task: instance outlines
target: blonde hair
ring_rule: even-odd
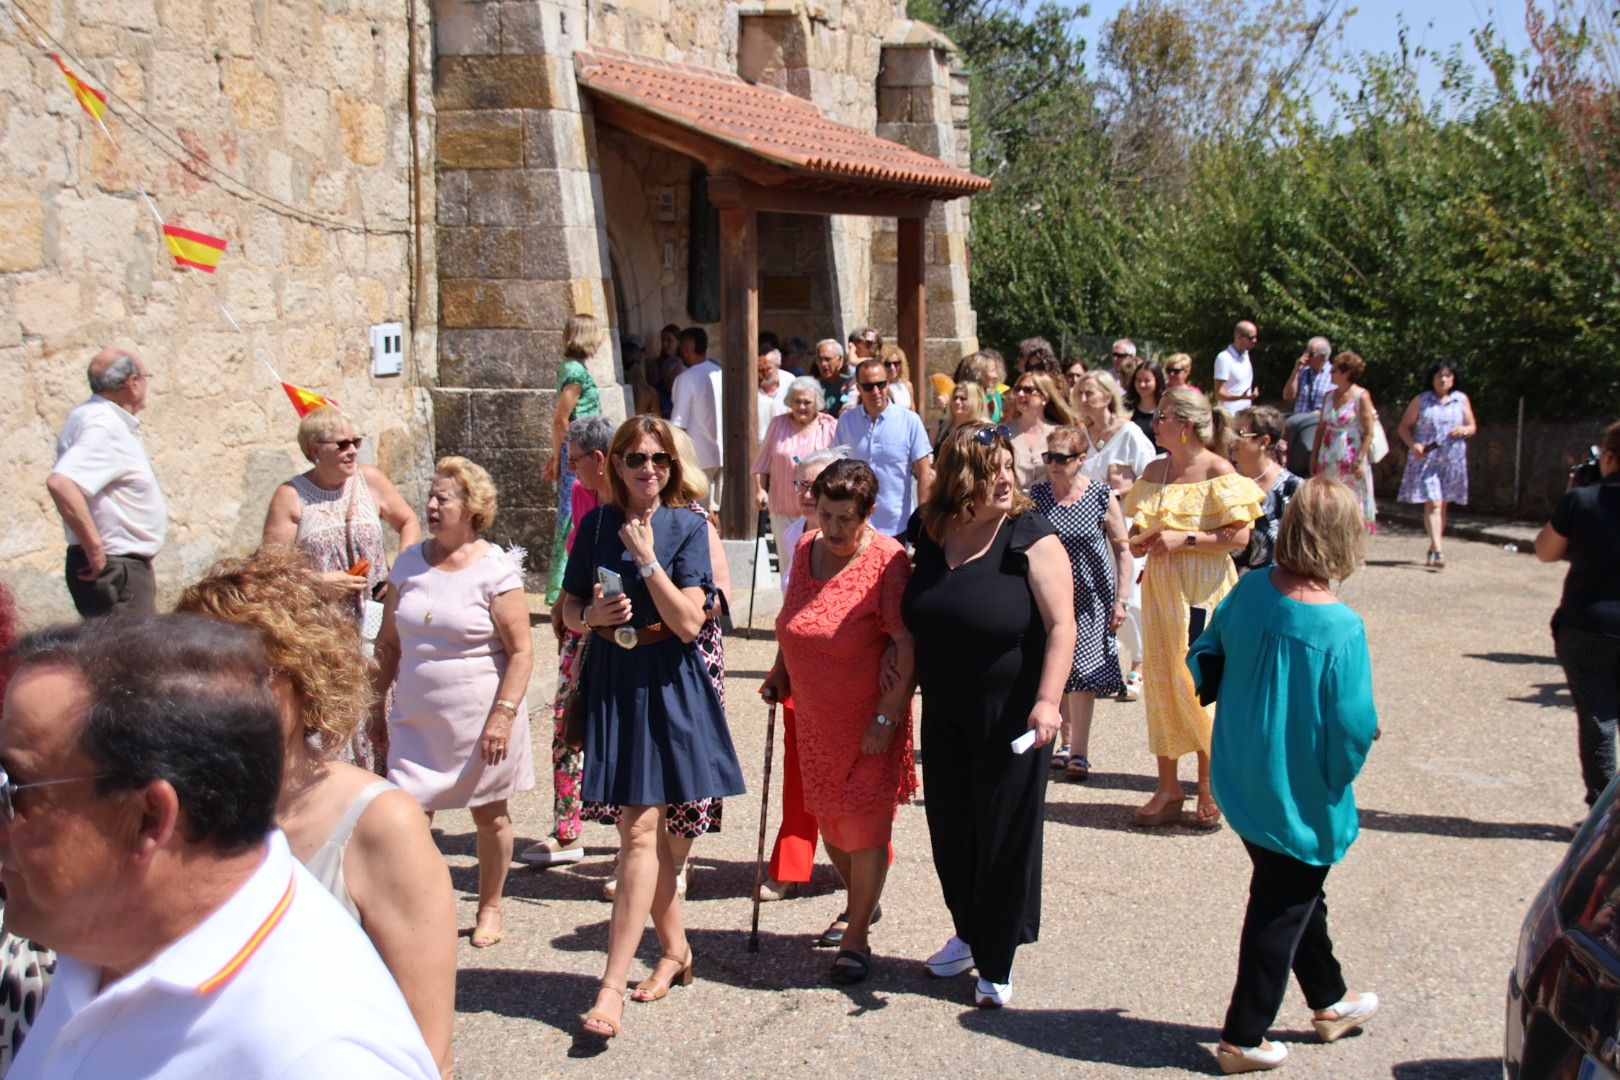
[[[920,509],[922,524],[929,537],[937,543],[943,543],[943,533],[947,524],[971,522],[976,514],[976,504],[988,498],[998,478],[996,455],[1003,451],[1012,454],[1011,442],[1000,434],[987,445],[978,441],[977,434],[986,430],[1005,431],[982,422],[960,424],[942,439],[929,496]],[[1033,504],[1014,484],[1009,518],[1016,517]]]
[[[1331,476],[1321,475],[1304,482],[1290,500],[1283,514],[1274,548],[1274,561],[1290,572],[1326,581],[1346,579],[1355,571],[1364,557],[1366,525],[1357,497],[1344,483]]]
[[[1185,386],[1168,389],[1161,396],[1158,414],[1180,419],[1190,424],[1197,439],[1202,446],[1224,456],[1231,437],[1231,417],[1225,410],[1212,408],[1208,398],[1200,391]]]
[[[1014,386],[1027,379],[1034,384],[1036,388],[1047,400],[1042,413],[1042,418],[1045,422],[1060,426],[1073,426],[1078,420],[1070,403],[1067,388],[1059,389],[1056,380],[1044,370],[1032,370],[1020,374],[1014,381]]]
[[[670,430],[675,446],[674,454],[680,461],[680,491],[667,490],[675,502],[686,503],[695,501],[706,503],[711,487],[710,480],[699,464],[694,443],[684,429],[671,425]]]
[[[959,381],[953,389],[952,396],[959,392],[965,395],[970,412],[969,421],[982,421],[988,419],[989,411],[984,388],[975,381]]]
[[[884,343],[879,350],[878,358],[886,364],[892,360],[898,359],[900,366],[899,380],[903,382],[909,382],[909,366],[907,356],[903,348],[893,343]]]
[[[338,432],[355,429],[352,420],[335,407],[327,405],[312,410],[303,417],[298,425],[297,440],[301,451],[309,462],[313,462],[317,459],[316,444],[329,438]]]
[[[1168,369],[1183,362],[1187,365],[1186,376],[1189,380],[1192,376],[1193,359],[1189,354],[1181,352],[1171,354],[1161,362],[1168,379]]]
[[[1110,398],[1109,415],[1116,419],[1125,419],[1130,414],[1126,408],[1121,387],[1110,371],[1098,370],[1087,370],[1076,382],[1073,391],[1078,401],[1078,392],[1089,383],[1101,388]]]
[[[603,331],[596,318],[589,314],[574,314],[569,319],[564,332],[564,357],[571,359],[583,360],[594,356],[603,338]]]
[[[296,696],[302,729],[329,753],[346,744],[373,703],[368,661],[363,654],[354,610],[336,588],[323,582],[305,555],[287,546],[264,547],[248,558],[228,558],[216,562],[200,580],[183,591],[175,610],[201,615],[259,631],[272,666],[287,677]]]
[[[435,476],[443,476],[455,482],[461,490],[469,512],[470,524],[474,532],[481,532],[494,524],[498,504],[496,487],[489,473],[481,466],[462,456],[446,456],[438,460],[435,466]]]

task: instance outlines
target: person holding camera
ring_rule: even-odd
[[[1468,396],[1456,389],[1456,368],[1450,361],[1442,360],[1431,367],[1427,378],[1430,387],[1411,400],[1398,427],[1398,436],[1410,449],[1398,498],[1401,503],[1422,503],[1429,542],[1426,565],[1439,570],[1445,566],[1442,544],[1448,503],[1468,504],[1468,487],[1466,442],[1478,429]]]
[[[1578,721],[1578,746],[1587,806],[1592,806],[1614,776],[1616,768],[1615,733],[1620,721],[1620,421],[1606,429],[1597,461],[1601,478],[1597,483],[1578,483],[1566,492],[1535,540],[1536,555],[1542,562],[1570,561],[1561,601],[1552,618],[1555,653],[1566,674]]]

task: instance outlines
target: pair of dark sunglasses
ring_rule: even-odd
[[[983,446],[991,446],[998,440],[1005,441],[1010,447],[1012,440],[1012,431],[1004,425],[998,425],[979,429],[972,435],[975,442]]]
[[[671,467],[673,456],[666,452],[656,452],[649,454],[644,452],[635,451],[624,453],[623,459],[627,467],[638,470],[650,460],[656,469],[667,470]]]
[[[886,389],[889,384],[888,380],[881,380],[879,381],[863,382],[859,384],[860,388],[865,391],[873,391]]]
[[[334,447],[340,452],[345,452],[352,448],[358,450],[362,446],[363,440],[363,436],[357,436],[352,438],[328,441],[323,441],[323,445],[329,445]]]
[[[1043,452],[1040,459],[1047,465],[1065,465],[1079,458],[1083,458],[1084,454],[1079,452],[1071,453]]]

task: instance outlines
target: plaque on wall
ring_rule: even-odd
[[[708,199],[706,173],[697,170],[693,175],[690,205],[689,253],[687,306],[689,315],[696,323],[715,323],[721,319],[720,294],[720,236],[718,211]]]
[[[794,276],[766,276],[761,278],[761,294],[760,307],[767,310],[789,312],[807,312],[812,310],[812,281],[808,275]]]

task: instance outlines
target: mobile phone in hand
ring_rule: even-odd
[[[622,576],[618,573],[606,567],[597,567],[597,579],[602,588],[603,597],[612,597],[622,595],[624,591]]]

